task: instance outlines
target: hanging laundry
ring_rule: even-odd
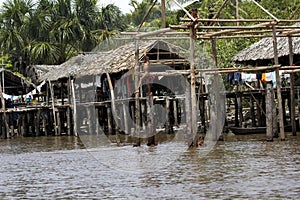
[[[103,74],[98,75],[96,77],[96,81],[95,79],[96,83],[96,86],[100,88],[101,88],[101,75]]]
[[[234,73],[228,73],[226,76],[226,82],[230,84],[234,83],[233,82]]]
[[[262,73],[262,76],[261,81],[265,83],[266,81],[267,83],[266,77],[266,73]]]
[[[241,73],[239,72],[235,72],[234,75],[234,85],[238,85],[238,84],[242,85],[243,83],[241,76]]]

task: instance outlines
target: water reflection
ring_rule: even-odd
[[[300,136],[293,137],[289,136],[287,141],[283,142],[276,140],[272,143],[264,142],[265,135],[250,135],[248,136],[239,136],[227,137],[224,142],[218,142],[208,154],[201,156],[201,149],[185,150],[170,164],[153,171],[146,170],[142,171],[142,167],[145,163],[141,160],[140,170],[136,173],[118,170],[114,167],[105,165],[88,150],[84,146],[78,138],[70,137],[47,137],[25,138],[14,138],[10,140],[0,140],[0,157],[1,161],[0,186],[0,199],[28,198],[89,199],[213,199],[256,199],[295,199],[299,198],[300,156],[299,150]],[[174,147],[174,143],[165,143],[160,147],[150,148],[146,146],[139,148],[134,148],[130,145],[119,147],[114,145],[102,147],[106,154],[100,153],[113,165],[128,166],[138,163],[130,161],[132,154],[145,155],[147,159],[156,158],[155,165],[161,165],[166,157],[155,157],[155,155],[166,155]],[[115,158],[120,156],[124,159]],[[116,164],[115,160],[121,163]],[[96,152],[100,150],[96,148]]]

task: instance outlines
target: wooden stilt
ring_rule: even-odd
[[[190,29],[190,70],[191,82],[190,89],[191,97],[190,106],[191,124],[190,123],[191,128],[189,138],[189,146],[196,146],[197,142],[197,136],[196,138],[197,132],[197,110],[196,93],[195,74],[195,39],[197,36],[193,34],[196,32],[194,26],[191,26]]]
[[[295,136],[296,136],[296,128],[295,111],[295,99],[294,82],[294,73],[291,73],[290,76],[290,119],[292,127],[292,135]],[[293,64],[293,52],[292,37],[288,37],[289,49],[289,63],[291,67]]]
[[[74,129],[74,136],[78,136],[78,130],[77,132],[78,127],[77,122],[77,110],[75,90],[74,81],[72,78],[71,83],[72,92],[73,106],[72,104],[73,108],[73,113]]]
[[[273,131],[273,138],[277,138],[279,137],[278,132],[278,121],[276,105],[275,100],[275,93],[273,88],[273,86],[271,90],[272,96],[271,94],[272,98],[272,109],[273,107],[272,111],[273,119],[272,117]]]
[[[177,128],[179,124],[178,123],[178,101],[175,97],[173,100],[173,105],[174,113],[173,111],[174,119],[174,126],[177,126]]]
[[[238,95],[237,92],[234,100],[235,110],[235,127],[240,127],[239,116],[239,112],[238,99]]]
[[[36,136],[40,136],[40,119],[41,109],[37,109],[36,114],[35,121],[35,125],[36,127],[35,128]]]
[[[266,125],[266,140],[269,141],[273,141],[273,110],[272,93],[272,84],[268,83],[267,85],[266,92]]]
[[[58,109],[56,113],[57,125],[57,133],[55,134],[60,135],[62,134],[62,126],[61,119],[61,115],[59,110]]]
[[[261,110],[262,107],[261,100],[262,102],[261,98],[258,98],[257,101],[257,123],[258,127],[262,127],[263,126],[262,119],[262,108]]]
[[[49,82],[50,92],[51,94],[52,104],[53,120],[54,124],[52,125],[54,125],[54,129],[55,135],[58,135],[57,124],[55,110],[56,110],[55,108],[55,104],[54,91],[53,86],[50,80]]]
[[[166,109],[165,122],[165,131],[166,133],[170,133],[170,115],[169,117],[170,111],[170,100],[168,96],[166,96],[165,101],[166,108],[164,109]]]
[[[139,93],[136,93],[135,96],[135,131],[136,143],[135,142],[134,146],[139,146],[141,145],[140,134],[140,108]],[[135,77],[135,88],[138,88],[139,78],[139,70],[140,72],[139,65],[139,39],[138,37],[135,41],[135,73],[134,71]]]
[[[149,146],[156,145],[155,140],[155,132],[153,124],[154,118],[153,101],[153,96],[151,95],[148,96],[147,107],[147,128],[148,140],[147,145]]]
[[[284,126],[283,119],[283,111],[281,106],[282,104],[281,86],[281,81],[279,73],[279,68],[276,68],[275,72],[276,74],[276,86],[277,94],[278,106],[277,104],[278,111],[278,115],[280,134],[280,138],[281,140],[285,140]],[[276,29],[274,25],[273,24],[272,30],[274,54],[274,63],[275,65],[279,65],[278,54],[277,44]]]
[[[255,111],[253,97],[250,97],[250,106],[251,120],[252,121],[251,124],[252,122],[252,127],[256,127],[256,122]]]
[[[107,115],[108,125],[107,123],[108,127],[108,134],[112,134],[113,133],[112,122],[112,117],[111,108],[108,104],[107,109]]]

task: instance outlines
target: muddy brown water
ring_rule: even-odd
[[[55,137],[13,138],[8,140],[0,139],[0,199],[7,199],[298,199],[300,195],[300,136],[288,136],[286,141],[264,142],[265,136],[261,135],[231,136],[225,137],[225,141],[217,142],[209,152],[203,153],[198,148],[187,150],[180,142],[169,141],[154,147],[143,146],[135,149],[130,145],[117,146],[113,144],[99,146],[89,149],[86,144],[78,138],[65,136]]]

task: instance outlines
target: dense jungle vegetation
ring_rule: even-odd
[[[28,65],[39,64],[61,64],[73,56],[81,52],[87,52],[93,49],[102,41],[106,40],[122,31],[136,30],[150,7],[155,0],[145,0],[141,1],[131,0],[130,3],[134,9],[129,13],[123,14],[118,6],[111,4],[102,7],[101,0],[6,0],[3,4],[0,11],[0,47],[2,54],[3,63],[5,63],[7,68],[14,68],[14,63],[19,61],[20,59]],[[170,0],[162,0],[157,2],[143,24],[143,28],[147,27],[157,29],[163,26],[162,23],[163,15],[161,11],[162,5],[165,5],[166,9],[165,17],[166,21],[166,26],[180,24],[180,17],[184,17],[185,13],[181,10],[174,10],[174,1]],[[220,13],[219,18],[229,18],[234,19],[237,13],[236,10],[237,5],[239,18],[250,19],[256,18],[258,19],[271,18],[250,0],[228,0],[225,6]],[[300,16],[297,11],[299,10],[299,0],[255,0],[262,6],[279,19],[296,19]],[[224,67],[230,63],[230,58],[239,51],[259,39],[227,39],[217,41],[218,57],[222,66],[219,67]],[[210,18],[214,16],[225,0],[199,0],[185,8],[190,9],[194,7],[198,8],[200,18]],[[181,3],[191,2],[192,1],[176,0]]]

